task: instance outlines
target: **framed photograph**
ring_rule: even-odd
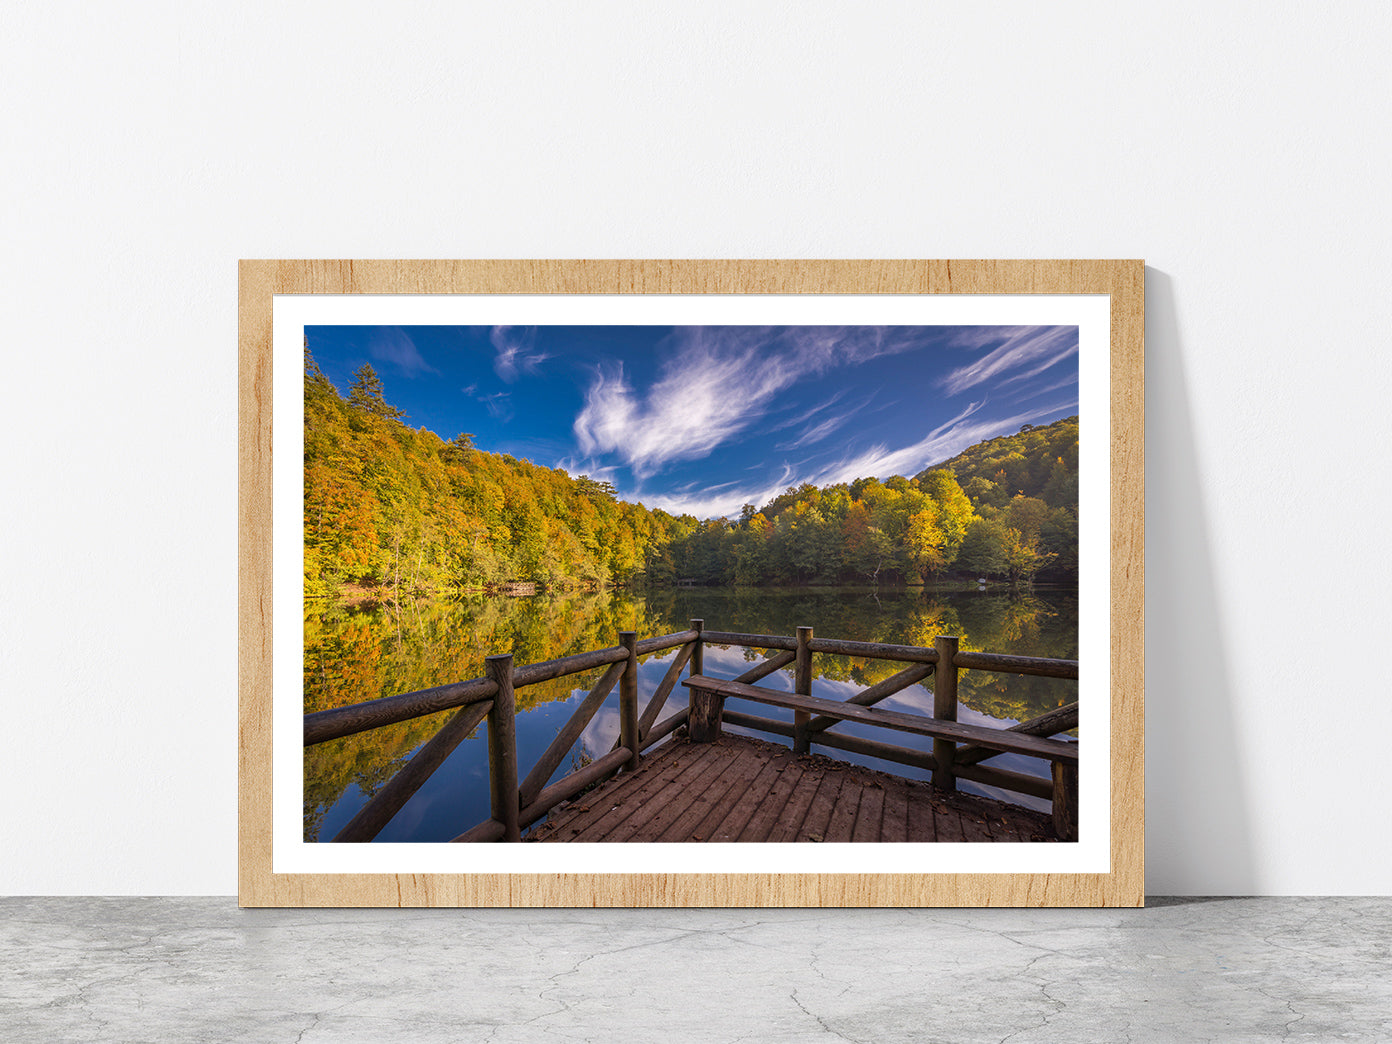
[[[1143,261],[405,261],[255,260],[240,262],[239,897],[242,906],[1129,906],[1143,903]]]

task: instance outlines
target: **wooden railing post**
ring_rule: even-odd
[[[803,695],[811,696],[812,670],[812,653],[809,644],[814,636],[814,629],[809,626],[799,626],[796,630],[797,645],[795,664],[795,693]],[[805,711],[794,711],[794,740],[793,749],[795,754],[804,754],[810,751],[810,740],[808,727],[811,717],[810,713]]]
[[[691,619],[689,628],[698,632],[698,636],[693,645],[693,649],[690,661],[689,675],[703,675],[703,641],[700,636],[704,629],[704,619]]]
[[[619,644],[628,652],[628,659],[620,681],[620,743],[631,751],[631,756],[624,766],[627,771],[634,771],[639,767],[641,742],[639,733],[637,633],[632,631],[619,632]]]
[[[1051,765],[1053,787],[1052,800],[1052,813],[1055,832],[1059,841],[1078,841],[1078,765],[1054,760]]]
[[[486,675],[497,684],[498,690],[488,715],[488,743],[492,818],[503,825],[505,842],[520,842],[520,817],[515,715],[515,697],[513,685],[513,655],[506,654],[486,657]]]
[[[954,661],[958,648],[958,637],[938,635],[935,644],[938,657],[934,677],[934,717],[940,720],[957,721],[958,685],[958,670]],[[935,739],[933,743],[933,753],[936,765],[933,775],[933,784],[943,790],[956,790],[956,777],[953,771],[956,744],[950,740]]]

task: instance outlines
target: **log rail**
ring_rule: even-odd
[[[1078,662],[957,650],[957,638],[940,636],[933,648],[817,638],[810,627],[798,627],[796,637],[705,630],[702,620],[693,620],[688,630],[639,641],[635,632],[620,632],[619,645],[516,668],[510,655],[488,657],[486,676],[304,716],[305,747],[417,717],[454,709],[455,713],[332,839],[336,842],[371,842],[427,779],[477,726],[487,720],[491,817],[458,835],[454,841],[520,841],[522,831],[592,785],[639,766],[643,753],[687,723],[694,742],[717,737],[723,722],[790,738],[795,752],[804,754],[815,744],[929,770],[935,785],[952,791],[960,778],[1052,801],[1056,831],[1061,840],[1076,840],[1078,744],[1048,738],[1077,727],[1077,702],[1004,730],[956,723],[957,674],[965,668],[1076,680]],[[601,668],[607,669],[519,784],[515,728],[515,691],[528,685]],[[812,656],[818,652],[907,663],[907,668],[842,702],[812,696]],[[548,786],[549,780],[617,684],[620,690],[620,737],[609,753]],[[771,650],[775,654],[729,682],[703,675],[703,648],[706,644]],[[876,703],[931,676],[935,679],[933,717],[874,709]],[[933,738],[932,752],[830,731],[846,719]],[[639,657],[679,647],[679,652],[640,713],[636,667]],[[1004,751],[1046,758],[1052,765],[1051,780],[982,764]],[[792,710],[792,722],[723,709],[727,695]],[[794,693],[760,688],[756,682],[790,665],[795,668]],[[688,705],[657,719],[685,669]]]

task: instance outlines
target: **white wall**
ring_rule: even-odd
[[[1389,97],[1384,71],[1392,13],[1385,5],[1160,4],[948,5],[690,5],[460,5],[242,4],[7,5],[0,41],[4,445],[0,476],[0,689],[4,694],[0,893],[231,893],[235,891],[235,415],[236,259],[243,257],[1145,257],[1148,262],[1148,889],[1153,893],[1392,893],[1392,839],[1373,779],[1392,726],[1385,680],[1356,656],[1384,649],[1388,627],[1388,445]]]

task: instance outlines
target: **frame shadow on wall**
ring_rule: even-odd
[[[1145,269],[1146,313],[1147,646],[1155,653],[1147,659],[1146,800],[1147,892],[1185,891],[1186,882],[1204,877],[1237,894],[1253,890],[1255,869],[1248,783],[1242,762],[1230,661],[1220,604],[1207,505],[1205,500],[1184,349],[1178,320],[1174,279],[1150,266]]]

